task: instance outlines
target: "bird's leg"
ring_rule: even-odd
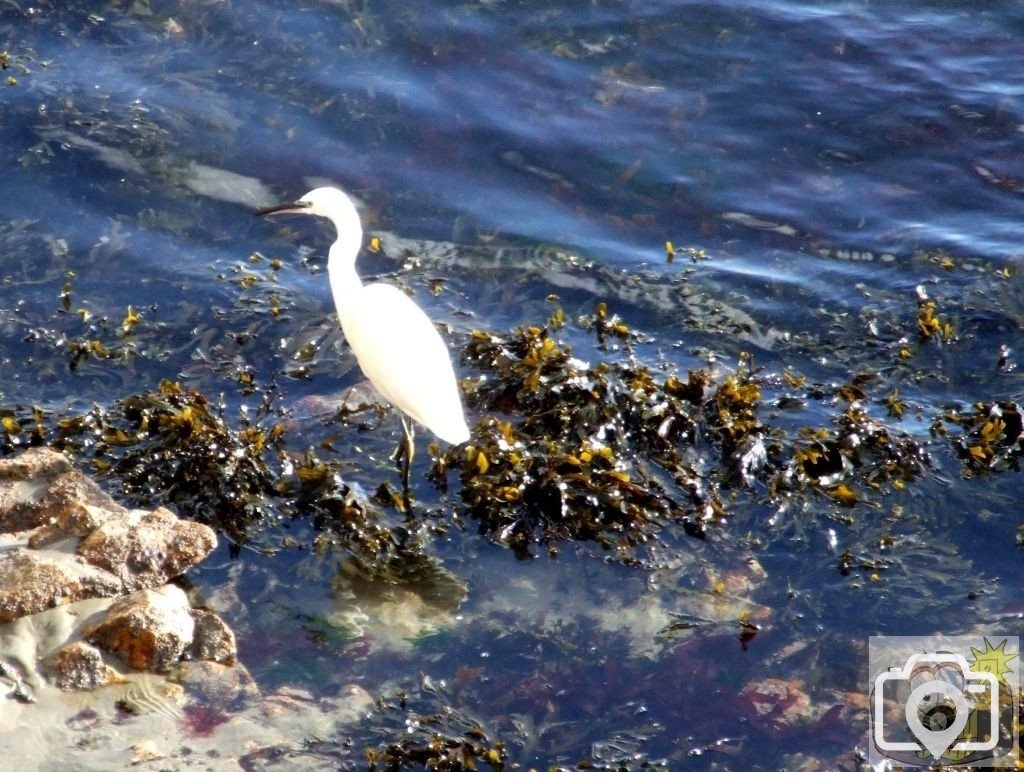
[[[402,476],[403,498],[406,512],[411,511],[410,478],[411,474],[411,466],[414,455],[414,428],[412,420],[400,415],[404,436],[395,453],[394,458],[397,462],[400,458],[403,462],[401,468]]]
[[[407,458],[410,466],[414,457],[415,448],[414,445],[414,422],[410,419],[405,419],[403,422],[403,428],[405,431],[407,446]]]
[[[410,463],[414,453],[414,427],[411,420],[400,414],[400,418],[404,436],[391,456],[391,460],[397,464],[408,456]]]

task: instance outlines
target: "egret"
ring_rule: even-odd
[[[448,350],[442,338],[424,311],[405,293],[393,285],[381,283],[362,284],[354,264],[362,245],[363,231],[357,210],[347,195],[334,187],[320,187],[309,192],[296,201],[258,210],[256,216],[291,213],[325,217],[333,223],[337,236],[329,251],[328,266],[329,283],[343,333],[362,371],[381,395],[399,411],[404,434],[404,445],[400,443],[393,459],[404,456],[403,481],[405,496],[408,503],[409,475],[414,449],[413,421],[422,424],[442,440],[455,445],[466,442],[470,435]]]

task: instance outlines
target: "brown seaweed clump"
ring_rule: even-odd
[[[702,537],[707,527],[724,516],[716,484],[699,475],[687,453],[701,431],[714,430],[725,451],[762,427],[749,417],[759,393],[742,374],[712,391],[707,371],[690,372],[685,380],[658,374],[631,359],[590,365],[575,358],[570,347],[559,344],[551,333],[558,319],[543,327],[523,325],[509,334],[474,332],[463,356],[484,375],[467,393],[471,408],[486,411],[461,459],[462,501],[487,533],[524,553],[536,542],[550,546],[564,539],[591,540],[627,555],[655,534],[669,520],[681,523],[689,534]],[[741,392],[730,399],[722,391],[731,388]]]
[[[792,497],[821,493],[830,506],[850,507],[915,480],[930,466],[924,445],[877,416],[876,404],[898,421],[903,405],[895,391],[877,399],[871,394],[872,374],[854,376],[849,383],[825,388],[793,375],[780,377],[763,374],[745,354],[732,372],[715,377],[707,369],[690,370],[684,379],[668,368],[656,370],[637,361],[632,352],[634,333],[601,304],[594,316],[580,318],[580,326],[597,334],[599,350],[608,351],[610,341],[622,342],[625,355],[590,364],[580,360],[554,336],[564,317],[559,311],[545,326],[522,326],[509,333],[474,332],[462,353],[482,376],[466,390],[470,408],[484,413],[471,442],[458,456],[462,502],[483,531],[526,555],[532,545],[553,546],[561,540],[592,540],[628,562],[637,560],[637,548],[657,537],[668,522],[679,523],[690,536],[704,537],[709,526],[726,518],[725,501],[773,507]],[[788,413],[788,406],[804,404],[815,399],[832,416],[828,426],[795,427]],[[787,415],[774,411],[765,416],[765,392],[772,389],[775,407],[787,406]],[[439,457],[433,471],[439,477],[452,458]]]
[[[376,701],[375,712],[383,727],[381,740],[374,746],[363,749],[368,772],[417,768],[452,772],[470,772],[488,769],[497,772],[506,769],[508,754],[504,743],[452,702],[444,688],[423,674],[419,690],[414,695],[400,691],[391,696],[382,696]],[[303,749],[292,754],[354,768],[353,743],[325,739],[308,739]]]
[[[809,485],[820,490],[836,503],[845,506],[852,506],[862,499],[867,491],[878,492],[891,488],[900,489],[921,475],[930,464],[923,445],[910,437],[894,432],[883,423],[870,415],[862,399],[853,399],[844,411],[834,416],[830,427],[802,428],[792,440],[791,460],[786,472],[777,476],[774,481],[778,492],[785,488],[802,490]]]
[[[973,406],[973,411],[965,415],[953,410],[948,411],[937,419],[933,425],[933,432],[948,437],[947,423],[958,427],[962,430],[950,440],[961,460],[965,475],[974,476],[1000,471],[1020,471],[1020,456],[1024,455],[1024,420],[1019,406],[1013,402],[979,403]]]
[[[53,442],[56,447],[70,447],[90,459],[100,477],[118,480],[123,497],[140,504],[172,504],[196,519],[216,526],[237,539],[252,524],[263,516],[266,496],[273,492],[274,472],[266,465],[265,450],[279,441],[282,431],[278,425],[265,430],[255,425],[234,429],[224,420],[223,409],[213,405],[200,393],[184,389],[179,383],[164,380],[155,391],[125,397],[106,409],[95,408],[90,412],[58,421]]]
[[[627,563],[648,562],[678,532],[701,538],[731,510],[749,512],[822,498],[827,509],[854,507],[918,478],[929,464],[923,444],[890,427],[905,409],[899,394],[885,383],[886,397],[872,392],[878,376],[862,374],[839,386],[815,385],[792,373],[765,374],[744,354],[733,371],[714,375],[705,368],[689,370],[684,378],[666,365],[645,365],[633,351],[641,337],[601,304],[594,315],[579,318],[578,327],[595,334],[601,357],[594,365],[581,360],[556,337],[565,317],[558,311],[546,324],[521,326],[509,332],[473,332],[462,355],[480,374],[466,387],[467,405],[480,417],[471,444],[445,456],[434,448],[433,479],[443,486],[448,465],[454,465],[461,482],[454,514],[476,519],[482,532],[525,555],[541,544],[554,554],[560,541],[592,541]],[[287,425],[276,386],[246,385],[246,395],[261,402],[230,423],[225,406],[167,380],[155,391],[132,395],[66,418],[34,408],[0,408],[0,452],[43,443],[73,452],[119,486],[119,495],[138,506],[173,505],[187,516],[215,526],[233,541],[345,549],[371,570],[389,570],[395,558],[415,553],[448,518],[440,513],[414,519],[398,505],[386,484],[365,486],[377,496],[357,495],[342,479],[340,461],[321,459],[312,448],[301,455],[287,450]],[[1020,412],[1006,405],[979,407],[973,416],[947,415],[936,421],[936,432],[953,423],[965,427],[958,446],[969,469],[979,471],[1017,462]],[[830,417],[827,425],[797,426],[793,409],[813,400]],[[311,531],[289,526],[287,536],[274,526],[301,518]]]

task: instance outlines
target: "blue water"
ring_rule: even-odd
[[[357,3],[236,1],[231,3],[46,4],[0,6],[0,46],[15,84],[0,87],[4,192],[0,202],[3,402],[51,407],[106,402],[171,377],[238,403],[224,355],[242,357],[264,381],[287,370],[293,349],[268,322],[256,347],[232,348],[227,339],[240,328],[236,285],[219,280],[255,252],[286,261],[276,281],[305,300],[297,316],[347,362],[339,333],[315,322],[332,311],[322,267],[329,232],[311,223],[268,225],[250,211],[329,180],[361,198],[368,231],[465,246],[464,260],[420,269],[368,254],[359,264],[365,273],[401,272],[434,317],[450,322],[456,334],[543,320],[556,293],[571,313],[591,313],[596,302],[635,287],[610,306],[653,340],[641,354],[686,369],[716,351],[724,362],[747,350],[775,373],[788,366],[825,385],[865,370],[890,374],[913,405],[901,427],[927,441],[930,410],[1021,397],[1019,374],[996,366],[1000,346],[1021,349],[1020,255],[1024,229],[1024,9],[1012,2],[806,4],[797,2]],[[738,715],[743,684],[760,677],[799,678],[817,695],[858,691],[857,643],[873,632],[922,632],[929,613],[884,590],[863,599],[836,570],[826,530],[860,526],[897,508],[931,510],[942,499],[944,540],[973,584],[992,588],[979,624],[1013,609],[1022,576],[1014,534],[1022,501],[1016,474],[965,482],[950,451],[937,448],[930,480],[855,516],[856,525],[764,510],[737,515],[727,539],[759,533],[769,580],[752,594],[772,610],[773,629],[744,650],[715,651],[731,630],[645,658],[618,651],[562,672],[594,682],[583,709],[580,691],[550,692],[551,722],[645,709],[638,752],[684,765],[785,766],[790,753],[811,753],[832,766],[862,744],[861,725],[782,724],[774,745]],[[584,569],[598,589],[581,604],[640,603],[650,593],[682,611],[685,581],[646,578],[567,547],[555,564],[516,563],[502,550],[473,540],[472,529],[439,550],[471,587],[465,614],[530,625],[487,604],[519,576],[546,586]],[[90,361],[73,374],[32,364],[86,329],[75,309],[118,325],[130,303],[175,344],[120,365]],[[915,288],[921,284],[958,326],[958,341],[924,348],[906,373],[884,351],[901,333],[914,342]],[[524,764],[574,763],[607,739],[603,724],[570,740],[514,744],[513,759]],[[352,385],[352,370],[319,359],[309,379],[281,379],[295,400]],[[359,679],[371,693],[393,686],[381,673],[412,679],[427,667],[412,657],[336,675],[340,683]],[[447,676],[485,645],[454,632],[433,659]],[[549,245],[596,267],[590,274],[536,267],[530,249]],[[751,322],[736,333],[694,324],[714,304]],[[936,629],[971,623],[965,603],[942,602]],[[677,307],[659,300],[683,282],[709,302]],[[705,250],[706,261],[665,260],[665,242]],[[687,753],[725,736],[735,738],[727,756]],[[775,656],[795,640],[818,652],[814,658]],[[423,277],[447,277],[447,289],[436,299],[423,290]],[[326,583],[315,600],[295,596],[296,615],[331,597]],[[511,655],[509,664],[489,659],[504,681],[524,666]],[[73,312],[60,315],[58,293],[70,280]],[[918,572],[934,557],[924,550],[899,570]],[[567,330],[583,353],[597,355],[587,335]],[[473,710],[502,726],[482,696]],[[715,562],[715,548],[693,546],[700,559]],[[798,584],[797,601],[787,602],[786,582]]]

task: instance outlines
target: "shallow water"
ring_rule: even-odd
[[[357,682],[374,696],[415,690],[422,676],[456,685],[452,699],[509,744],[510,760],[526,765],[573,764],[583,757],[666,759],[669,768],[794,766],[793,753],[851,765],[853,747],[864,745],[863,722],[754,714],[743,687],[767,678],[801,682],[816,704],[848,703],[860,691],[867,636],[972,628],[1015,634],[1022,575],[1014,539],[1022,503],[1016,471],[968,479],[951,449],[928,434],[937,410],[1020,398],[1020,244],[1024,242],[1023,13],[1016,3],[736,3],[716,2],[482,3],[236,2],[8,3],[0,8],[0,50],[8,54],[0,111],[5,194],[0,200],[1,403],[70,411],[151,389],[167,377],[222,400],[230,413],[248,404],[238,373],[277,384],[289,405],[334,394],[357,383],[357,372],[334,324],[324,269],[329,233],[321,223],[254,221],[250,211],[330,180],[360,197],[367,231],[384,239],[385,255],[363,253],[363,275],[394,273],[459,341],[472,329],[505,330],[549,317],[554,293],[571,320],[602,302],[648,338],[635,356],[685,370],[714,358],[729,368],[745,350],[771,375],[788,368],[827,388],[866,371],[880,374],[910,405],[897,427],[930,446],[931,468],[921,481],[848,511],[823,499],[808,507],[743,509],[706,543],[667,534],[688,558],[651,572],[602,561],[598,547],[563,543],[557,560],[519,561],[466,526],[437,541],[436,554],[469,591],[458,610],[374,604],[362,590],[331,588],[337,561],[288,552],[271,561],[242,551],[188,577],[212,598],[237,585],[242,601],[222,604],[239,634],[242,659],[267,691],[287,684],[321,694]],[[317,421],[315,410],[300,419],[296,450],[334,435],[348,484],[371,491],[396,423],[386,419],[378,432],[342,433]],[[837,572],[837,556],[898,509],[918,516],[883,582]],[[116,340],[130,304],[155,336],[123,359],[85,358],[69,369],[68,341]],[[914,328],[919,285],[956,328],[956,340],[918,344]],[[570,323],[563,335],[586,360],[604,356],[590,335]],[[794,427],[827,420],[827,405],[813,403],[778,420]],[[763,631],[741,646],[735,620],[753,612]],[[666,259],[664,242],[704,250],[707,260]],[[733,577],[719,610],[702,606],[722,573]],[[694,634],[668,633],[675,616],[699,618]],[[276,295],[290,299],[281,318],[267,316]],[[356,727],[354,764],[372,736]],[[914,351],[909,363],[894,354],[902,338]],[[301,342],[315,341],[318,354],[304,363]],[[261,276],[254,290],[237,282],[248,271]],[[437,498],[428,482],[417,481],[417,496]]]

